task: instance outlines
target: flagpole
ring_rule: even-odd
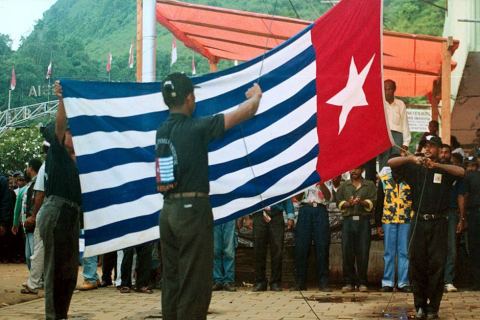
[[[13,90],[9,89],[8,102],[8,110],[10,110],[11,102],[11,91]]]
[[[47,97],[47,101],[49,104],[50,100],[50,95],[51,81],[51,77],[48,78],[48,82]]]

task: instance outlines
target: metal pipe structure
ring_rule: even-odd
[[[156,0],[143,0],[143,15],[142,26],[143,38],[142,45],[143,49],[142,58],[142,82],[152,82],[156,81],[156,13],[155,15],[156,7]]]

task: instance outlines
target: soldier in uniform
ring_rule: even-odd
[[[439,137],[431,135],[426,137],[425,152],[425,157],[413,156],[392,158],[387,163],[393,169],[401,167],[404,171],[406,180],[413,190],[413,209],[415,213],[411,226],[410,251],[410,258],[411,280],[413,287],[414,302],[417,312],[415,316],[419,319],[437,319],[444,288],[444,274],[447,251],[448,212],[450,199],[449,195],[457,178],[463,177],[465,170],[461,167],[449,164],[439,164],[439,153],[442,143]]]
[[[201,118],[192,118],[195,107],[194,87],[192,81],[183,73],[172,73],[163,81],[162,94],[170,113],[168,118],[158,128],[156,136],[156,167],[157,189],[164,197],[164,203],[160,218],[160,227],[163,268],[162,295],[162,311],[164,319],[206,319],[212,291],[213,245],[213,217],[208,195],[209,191],[208,168],[208,144],[211,140],[221,137],[225,131],[239,123],[250,118],[256,113],[262,94],[260,87],[256,83],[246,93],[247,100],[232,112]]]

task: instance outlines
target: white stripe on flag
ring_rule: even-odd
[[[85,229],[91,230],[110,224],[118,222],[139,216],[143,216],[148,215],[160,210],[163,206],[163,198],[160,193],[145,196],[133,201],[113,205],[84,213],[85,225]]]

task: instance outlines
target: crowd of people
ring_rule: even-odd
[[[55,89],[60,101],[55,123],[43,130],[46,161],[31,158],[24,172],[12,172],[8,177],[0,175],[0,228],[2,261],[13,262],[25,261],[30,274],[20,289],[24,294],[37,294],[39,289],[45,288],[46,319],[66,319],[73,291],[76,287],[78,264],[83,265],[83,282],[77,288],[85,290],[114,286],[122,293],[136,292],[150,294],[156,288],[162,288],[162,312],[165,319],[205,319],[212,292],[217,290],[236,291],[235,262],[238,229],[245,224],[253,230],[255,283],[252,288],[254,292],[283,290],[282,273],[285,230],[293,231],[295,240],[294,257],[295,282],[290,290],[307,290],[309,252],[314,248],[316,259],[315,271],[318,291],[331,292],[329,277],[330,226],[329,212],[340,211],[342,216],[341,242],[343,279],[342,292],[369,292],[368,269],[372,223],[384,240],[384,270],[380,291],[413,292],[417,318],[437,319],[443,292],[458,291],[454,284],[457,241],[457,235],[467,231],[472,274],[472,290],[480,290],[480,174],[476,148],[470,157],[452,136],[451,145],[444,144],[438,135],[438,122],[431,120],[428,131],[422,137],[415,154],[409,153],[410,136],[405,104],[395,96],[396,83],[390,79],[385,81],[385,110],[395,145],[374,160],[379,164],[373,176],[367,163],[329,181],[320,182],[297,195],[240,219],[214,225],[209,200],[207,144],[210,140],[220,137],[225,131],[254,116],[263,93],[257,84],[247,91],[246,100],[236,111],[199,120],[191,117],[195,106],[194,88],[189,78],[176,72],[164,80],[162,93],[170,112],[169,119],[157,130],[156,147],[157,169],[157,188],[165,200],[159,224],[162,236],[160,240],[105,254],[101,257],[80,257],[78,248],[81,225],[81,193],[75,154],[63,104],[61,86],[57,83]],[[271,273],[267,278],[267,251],[270,255]],[[98,260],[102,260],[102,276],[97,275]],[[174,153],[176,161],[167,161]]]

